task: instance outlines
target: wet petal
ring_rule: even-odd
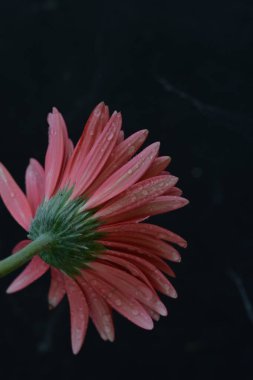
[[[185,239],[173,232],[169,230],[159,226],[153,224],[143,223],[135,224],[137,223],[124,223],[126,224],[108,225],[99,227],[98,231],[106,233],[124,233],[128,235],[134,232],[138,232],[144,236],[149,235],[158,239],[164,240],[169,242],[174,243],[184,248],[188,247]]]
[[[178,178],[170,175],[171,176],[159,176],[147,179],[143,181],[139,182],[135,184],[105,205],[105,206],[94,215],[100,219],[105,219],[109,217],[119,216],[120,214],[128,212],[131,210],[135,210],[138,207],[142,206],[147,203],[161,195],[178,181]]]
[[[26,184],[26,190],[27,198],[29,202],[34,216],[37,209],[43,200],[45,195],[45,175],[43,167],[41,166],[39,162],[34,159],[31,159],[28,167],[27,167],[25,180]]]
[[[56,307],[62,300],[66,292],[65,289],[65,285],[63,276],[60,271],[52,267],[51,268],[51,280],[49,292],[48,297],[49,308],[51,309]]]
[[[96,141],[85,159],[84,160],[82,156],[82,161],[80,166],[78,170],[75,174],[75,176],[71,175],[70,178],[73,183],[76,182],[73,193],[73,196],[78,196],[84,193],[87,188],[91,185],[98,175],[103,168],[111,153],[116,143],[121,126],[122,122],[121,114],[114,113],[111,117],[104,129]]]
[[[78,279],[78,281],[86,297],[88,304],[90,312],[90,316],[94,324],[102,339],[105,340],[114,341],[115,335],[111,309],[107,303],[92,287],[81,275]]]
[[[142,178],[142,180],[156,176],[156,175],[160,175],[163,170],[165,170],[171,161],[171,158],[168,156],[159,156],[161,157],[157,157],[149,168],[146,172]]]
[[[0,195],[4,203],[8,210],[16,221],[26,230],[28,230],[32,219],[32,212],[30,206],[26,197],[20,188],[5,167],[0,163]]]
[[[106,166],[99,176],[92,185],[87,191],[87,195],[88,194],[92,195],[97,188],[112,174],[128,161],[136,152],[144,142],[148,134],[148,130],[141,130],[132,135],[115,147],[112,152],[109,158]]]
[[[127,212],[114,216],[106,218],[105,221],[108,224],[121,223],[127,221],[136,220],[136,219],[140,221],[152,216],[168,212],[170,212],[183,207],[187,205],[190,202],[186,199],[181,197],[175,196],[162,195],[142,206]]]
[[[48,148],[46,153],[45,164],[45,194],[46,198],[50,198],[55,191],[58,183],[60,179],[60,177],[65,160],[65,141],[66,133],[65,129],[57,112],[53,112],[48,115],[49,131],[49,143]]]
[[[85,336],[87,331],[89,315],[89,309],[84,295],[82,291],[76,282],[69,277],[64,274],[64,279],[66,291],[69,303],[70,308],[71,328],[71,335],[72,349],[74,354],[77,354],[80,350],[83,344]]]
[[[141,305],[141,304],[125,295],[125,294],[119,291],[116,287],[97,277],[94,271],[89,270],[85,270],[82,274],[85,278],[97,292],[103,296],[107,303],[113,308],[132,322],[140,327],[144,328],[149,330],[153,328],[153,324],[152,320]]]
[[[105,106],[104,102],[100,102],[95,108],[92,112],[85,126],[82,134],[76,146],[73,151],[65,170],[63,178],[61,184],[61,188],[67,185],[70,178],[74,179],[77,175],[77,173],[80,168],[81,164],[86,157],[89,152],[96,141],[98,137],[104,128],[109,119],[109,111],[107,106]]]
[[[7,293],[13,293],[19,291],[23,289],[34,282],[42,276],[48,270],[49,266],[49,265],[44,262],[39,256],[34,256],[30,262],[23,271],[12,283],[7,289]]]
[[[138,181],[145,172],[149,167],[155,158],[158,152],[160,144],[155,142],[154,144],[150,145],[113,174],[103,183],[91,197],[86,204],[87,209],[95,207],[104,202],[114,197],[122,192]]]

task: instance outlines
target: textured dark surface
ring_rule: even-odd
[[[92,107],[101,100],[123,113],[126,135],[146,127],[151,131],[149,141],[162,140],[161,153],[173,156],[171,171],[180,177],[180,185],[191,202],[189,207],[154,220],[185,236],[189,242],[189,249],[183,253],[183,263],[175,268],[179,277],[174,281],[180,296],[177,301],[165,300],[170,312],[169,317],[160,321],[152,332],[143,331],[116,316],[117,338],[115,344],[103,343],[90,325],[85,346],[77,357],[72,356],[70,349],[68,308],[66,301],[55,311],[48,313],[46,299],[48,280],[47,276],[19,294],[9,296],[4,293],[14,274],[0,281],[0,379],[63,379],[82,378],[86,380],[160,378],[179,380],[183,379],[206,380],[239,378],[243,380],[253,379],[253,312],[251,308],[253,303],[252,172],[253,113],[252,109],[253,65],[253,1],[240,0],[200,1],[92,1],[15,1],[0,3],[0,84],[1,102],[0,157],[20,184],[24,184],[24,172],[30,156],[43,160],[47,139],[46,115],[53,105],[57,106],[66,118],[72,138],[76,140]],[[0,257],[4,257],[24,234],[0,203]]]

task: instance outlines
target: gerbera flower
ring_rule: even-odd
[[[71,321],[72,350],[75,354],[81,349],[90,317],[103,340],[114,341],[114,327],[111,310],[114,309],[138,326],[148,330],[153,328],[153,321],[167,314],[166,308],[159,298],[157,291],[176,299],[177,294],[173,286],[164,274],[174,278],[174,272],[165,260],[180,262],[180,255],[173,244],[186,248],[186,241],[171,231],[146,222],[149,217],[174,210],[186,205],[188,201],[181,197],[181,190],[176,187],[178,179],[165,170],[170,161],[170,157],[158,156],[159,142],[154,143],[137,153],[149,134],[147,130],[138,131],[126,139],[121,128],[122,122],[121,113],[114,112],[110,118],[108,108],[104,103],[100,103],[90,115],[80,139],[75,147],[69,137],[63,117],[55,107],[48,117],[49,129],[49,143],[43,168],[36,159],[31,159],[25,176],[26,192],[25,195],[4,166],[0,163],[0,196],[13,217],[28,233],[28,239],[17,244],[11,256],[0,262],[0,275],[5,275],[31,259],[29,263],[7,289],[8,294],[19,291],[32,283],[49,270],[51,271],[51,281],[48,298],[50,308],[56,307],[66,294],[69,302]]]

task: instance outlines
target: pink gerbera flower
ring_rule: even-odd
[[[36,159],[31,160],[26,172],[26,196],[21,190],[4,166],[0,163],[0,194],[4,203],[14,218],[28,233],[29,240],[20,241],[14,249],[14,253],[19,252],[0,262],[0,275],[6,274],[30,259],[29,264],[7,289],[8,294],[18,291],[34,282],[50,269],[51,273],[51,281],[48,298],[50,308],[57,307],[66,293],[70,305],[72,349],[75,354],[81,349],[90,317],[103,340],[114,341],[114,328],[111,309],[114,309],[138,326],[148,330],[153,328],[153,321],[167,314],[166,308],[157,295],[157,291],[173,298],[178,296],[171,283],[164,274],[174,278],[174,272],[164,260],[179,262],[181,257],[172,244],[186,247],[186,241],[171,231],[145,221],[150,216],[167,212],[183,207],[189,202],[181,196],[181,191],[175,186],[178,179],[165,170],[170,161],[170,157],[158,156],[159,142],[153,143],[137,154],[148,133],[147,129],[139,131],[125,139],[121,129],[122,121],[120,113],[114,112],[110,118],[108,108],[104,103],[100,103],[93,111],[75,148],[69,137],[63,117],[55,108],[48,116],[49,130],[49,143],[43,168]]]

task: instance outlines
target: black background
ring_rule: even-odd
[[[31,156],[43,161],[47,142],[47,129],[46,116],[52,106],[58,107],[66,119],[71,135],[76,142],[88,115],[97,102],[104,100],[112,109],[122,110],[126,135],[144,127],[150,130],[149,143],[160,139],[162,155],[170,154],[173,159],[170,170],[180,178],[180,184],[191,203],[187,208],[154,220],[160,224],[174,230],[187,238],[190,247],[183,253],[183,262],[176,266],[177,278],[174,282],[179,292],[179,300],[165,300],[170,312],[168,317],[161,320],[152,332],[142,331],[119,316],[115,316],[117,339],[113,344],[103,342],[90,324],[84,348],[76,358],[70,350],[68,305],[66,301],[53,312],[48,312],[46,298],[49,281],[47,276],[20,293],[10,296],[4,293],[15,273],[1,280],[0,293],[0,379],[129,379],[160,378],[177,380],[186,379],[253,379],[253,313],[252,309],[253,297],[252,188],[251,183],[253,164],[252,159],[253,121],[252,100],[253,80],[253,4],[251,0],[159,1],[101,1],[33,0],[0,2],[0,88],[1,102],[0,147],[1,159],[19,183],[23,186],[25,169]],[[6,257],[15,243],[24,237],[24,233],[0,203],[0,257]]]

